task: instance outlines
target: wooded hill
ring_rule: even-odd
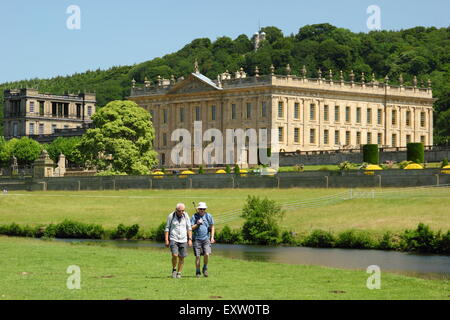
[[[130,92],[131,82],[133,78],[139,83],[143,83],[145,76],[154,83],[158,75],[165,78],[185,76],[194,70],[194,60],[198,60],[200,72],[213,79],[225,71],[234,72],[242,67],[252,76],[257,65],[261,74],[268,74],[273,63],[276,74],[285,74],[286,65],[290,64],[292,74],[301,75],[301,70],[304,64],[308,71],[307,77],[316,77],[319,67],[326,76],[331,68],[335,77],[339,79],[339,71],[343,70],[347,80],[352,69],[358,82],[363,71],[366,76],[366,81],[370,81],[374,72],[377,81],[382,81],[387,74],[392,85],[398,83],[400,75],[404,77],[405,85],[412,85],[413,76],[417,76],[419,86],[427,86],[427,81],[431,78],[434,95],[437,100],[435,104],[435,143],[444,143],[450,136],[450,28],[420,27],[398,31],[373,31],[369,33],[354,33],[346,29],[335,27],[329,24],[318,24],[301,27],[297,34],[285,35],[277,27],[266,27],[261,29],[266,33],[266,41],[263,41],[259,50],[255,52],[252,39],[243,34],[234,39],[225,36],[212,41],[207,38],[196,39],[178,51],[155,59],[131,66],[113,67],[107,70],[98,70],[47,79],[34,79],[0,84],[0,100],[3,101],[3,90],[9,88],[37,87],[42,92],[55,94],[74,93],[81,91],[96,92],[99,107],[104,106],[108,101],[126,98]],[[0,117],[2,117],[3,105],[0,105]]]

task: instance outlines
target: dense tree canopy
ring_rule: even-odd
[[[219,73],[226,71],[233,72],[242,67],[252,76],[257,65],[262,73],[270,73],[270,64],[274,65],[278,74],[284,74],[286,64],[290,63],[293,74],[300,75],[302,66],[306,65],[309,77],[316,77],[319,67],[326,74],[331,68],[338,79],[338,70],[342,70],[348,75],[351,69],[357,75],[356,80],[360,80],[360,75],[362,71],[368,75],[375,74],[378,80],[382,80],[387,74],[394,85],[401,73],[406,83],[411,83],[413,77],[417,76],[420,84],[426,84],[428,79],[432,80],[434,96],[438,99],[435,104],[435,142],[444,141],[449,134],[450,84],[450,28],[419,27],[398,31],[374,31],[367,33],[356,33],[327,24],[302,26],[296,34],[286,35],[278,28],[271,26],[263,28],[267,40],[262,43],[260,49],[255,52],[253,44],[247,35],[240,35],[234,40],[225,36],[212,41],[207,38],[195,39],[177,52],[132,66],[114,67],[106,71],[96,70],[70,76],[44,80],[36,79],[11,83],[0,84],[0,101],[2,100],[3,89],[13,87],[39,87],[40,91],[58,94],[68,91],[76,93],[80,90],[95,91],[100,108],[110,101],[126,98],[129,94],[132,79],[142,83],[146,77],[154,82],[158,75],[166,78],[184,76],[193,70],[194,61],[198,60],[201,72],[214,80]]]
[[[15,138],[5,142],[2,136],[0,139],[0,166],[7,167],[11,165],[12,161],[12,157],[15,156],[19,165],[31,165],[39,156],[42,150],[42,145],[32,139],[25,137],[18,139]]]
[[[150,114],[133,102],[129,101],[112,101],[103,108],[96,112],[92,118],[95,128],[87,131],[83,136],[78,146],[78,149],[84,161],[88,161],[94,165],[99,170],[111,171],[115,173],[123,173],[136,175],[149,174],[151,169],[157,165],[157,155],[153,148],[154,130],[150,118]]]

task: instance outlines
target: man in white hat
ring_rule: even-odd
[[[205,202],[199,202],[197,209],[197,213],[192,216],[191,221],[192,228],[193,234],[193,245],[194,253],[196,257],[196,276],[199,277],[201,276],[200,267],[200,260],[201,256],[204,256],[204,264],[202,270],[204,276],[208,278],[208,264],[209,256],[211,253],[211,244],[215,243],[214,236],[215,229],[214,228],[214,220],[211,214],[206,211],[207,207]]]

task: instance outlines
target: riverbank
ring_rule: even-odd
[[[209,278],[195,279],[194,258],[190,249],[182,279],[170,279],[170,256],[168,252],[150,248],[139,250],[105,247],[94,245],[72,244],[51,241],[17,238],[0,237],[0,280],[2,284],[0,299],[183,299],[252,299],[256,300],[301,299],[449,299],[449,281],[426,280],[386,273],[381,274],[381,289],[369,290],[366,285],[369,275],[364,271],[343,270],[323,267],[291,265],[267,262],[251,262],[214,256],[211,260]],[[81,272],[81,290],[68,290],[66,284],[69,276],[66,272],[70,265],[79,265]]]

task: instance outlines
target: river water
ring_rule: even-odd
[[[213,255],[217,255],[229,258],[246,260],[251,261],[259,261],[303,265],[313,265],[337,268],[349,269],[366,270],[368,266],[373,265],[379,266],[382,272],[385,271],[424,278],[435,279],[450,279],[450,256],[416,254],[400,252],[375,250],[341,249],[331,249],[296,247],[269,246],[213,244]],[[160,250],[168,250],[163,243],[142,240],[132,241],[98,240],[58,239],[58,241],[71,242],[94,242],[121,248],[156,248]]]

